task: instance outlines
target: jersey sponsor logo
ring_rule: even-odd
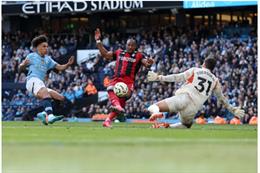
[[[120,56],[119,59],[123,61],[134,62],[136,62],[136,59],[128,57],[122,56]]]

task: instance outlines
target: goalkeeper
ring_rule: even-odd
[[[189,128],[192,126],[194,117],[199,110],[200,110],[207,99],[213,94],[215,95],[220,103],[224,105],[225,108],[237,117],[241,118],[245,115],[244,110],[237,107],[234,107],[229,104],[227,99],[224,96],[222,92],[221,85],[218,79],[212,72],[216,64],[216,60],[211,57],[207,57],[204,61],[202,68],[193,67],[182,73],[163,76],[158,74],[151,71],[148,72],[148,81],[176,82],[186,82],[176,91],[175,96],[170,97],[151,105],[148,109],[151,114],[150,121],[153,121],[164,116],[162,112],[178,112],[180,119],[180,123],[173,124],[163,123],[156,123],[152,126],[155,128],[159,128],[161,127],[166,128],[170,127],[175,128]]]

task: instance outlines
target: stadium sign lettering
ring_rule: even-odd
[[[210,1],[192,1],[192,6],[191,4],[192,8],[202,8],[215,7],[215,3]]]
[[[36,1],[38,2],[30,2],[23,4],[22,9],[23,13],[28,14],[46,13],[59,12],[81,12],[89,10],[91,11],[108,10],[129,9],[139,8],[143,8],[143,2],[141,1],[79,1],[75,2],[59,1],[54,2],[50,1],[46,2]]]

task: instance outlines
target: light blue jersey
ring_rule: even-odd
[[[30,62],[29,66],[29,70],[27,76],[27,80],[31,78],[32,77],[36,77],[43,81],[47,73],[47,71],[55,67],[57,63],[49,56],[45,55],[44,58],[39,55],[38,53],[34,52],[32,53],[31,53],[26,57],[28,58]]]

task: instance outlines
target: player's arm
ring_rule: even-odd
[[[55,69],[60,70],[58,71],[62,71],[66,69],[74,63],[74,56],[71,56],[69,60],[66,64],[61,65],[57,63],[55,67]]]
[[[29,58],[25,58],[19,65],[18,67],[18,71],[21,72],[26,69],[26,68],[30,63],[30,62]]]
[[[235,107],[229,104],[227,98],[223,95],[222,90],[222,89],[221,85],[219,81],[217,81],[216,85],[213,91],[214,95],[216,96],[218,100],[229,112],[233,113],[236,117],[240,118],[244,117],[245,112],[243,112],[245,111],[239,108],[240,107]]]
[[[99,50],[102,57],[108,60],[112,60],[113,58],[113,52],[111,51],[106,50],[101,41],[101,34],[99,28],[97,28],[95,32],[95,38],[97,47]]]
[[[150,68],[154,62],[155,61],[151,58],[142,58],[141,62],[146,68]]]
[[[192,67],[191,69],[190,69],[186,71],[181,73],[168,75],[164,76],[165,75],[159,75],[156,73],[152,71],[149,71],[148,74],[147,79],[148,77],[148,81],[155,81],[172,82],[179,82],[186,81],[191,75],[192,77],[193,71]]]

